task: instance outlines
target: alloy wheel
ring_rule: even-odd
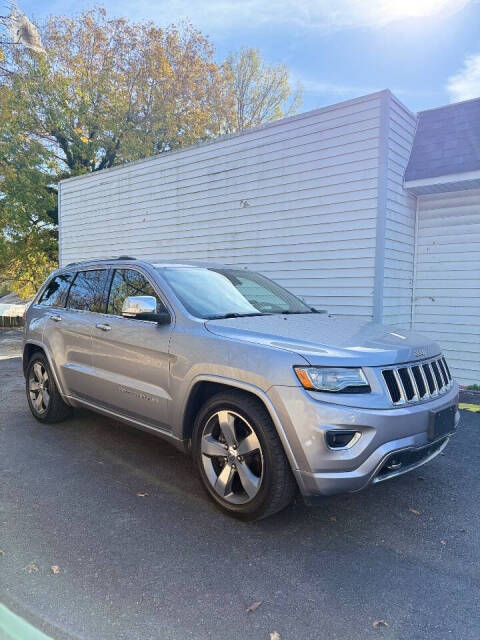
[[[201,440],[201,454],[203,467],[207,478],[212,488],[219,497],[232,504],[244,504],[253,500],[258,493],[262,484],[264,469],[264,458],[259,440],[254,430],[247,420],[239,414],[229,410],[219,410],[211,416],[204,427]]]
[[[40,362],[35,362],[30,371],[28,388],[31,402],[36,412],[41,415],[47,412],[50,402],[49,377],[45,366]]]

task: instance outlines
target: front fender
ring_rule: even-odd
[[[291,447],[280,419],[273,404],[270,399],[267,392],[255,385],[235,379],[219,375],[211,375],[199,374],[192,378],[190,382],[181,414],[181,419],[180,423],[183,424],[189,401],[196,385],[202,382],[209,382],[223,385],[230,388],[245,391],[253,394],[263,403],[273,422],[290,464],[291,468],[295,470],[299,468],[293,451]]]

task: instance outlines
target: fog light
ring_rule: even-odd
[[[397,458],[392,458],[385,467],[390,471],[393,471],[398,469],[402,466],[402,462],[401,461],[396,459]]]
[[[350,448],[357,442],[361,435],[361,433],[356,431],[350,430],[331,430],[326,433],[326,441],[329,448],[334,449],[343,449]]]

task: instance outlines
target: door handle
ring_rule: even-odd
[[[111,329],[111,325],[107,324],[97,323],[95,327],[103,331],[110,331]]]
[[[60,315],[57,315],[53,314],[55,315],[50,315],[50,319],[51,319],[56,322],[58,322],[62,319]]]

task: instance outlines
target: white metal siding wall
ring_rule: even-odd
[[[480,383],[480,190],[473,190],[418,197],[418,228],[414,298],[414,328],[434,338],[439,342],[458,381],[463,384]]]
[[[416,127],[416,117],[393,96],[391,96],[389,107],[387,147],[387,185],[385,235],[383,322],[409,328],[411,321],[411,312],[414,260],[416,197],[404,191],[403,182],[405,170],[409,159]]]
[[[244,133],[88,176],[68,180],[61,184],[61,263],[99,257],[126,254],[150,260],[172,259],[212,261],[243,265],[262,271],[307,299],[310,303],[338,314],[371,317],[374,273],[378,175],[380,94],[368,96],[290,118]]]

